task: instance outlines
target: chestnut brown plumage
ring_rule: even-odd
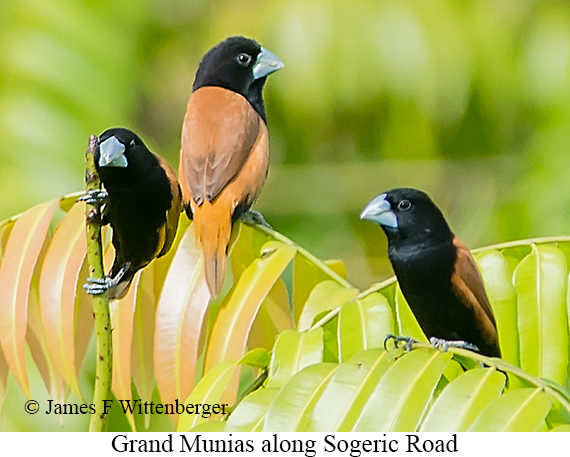
[[[218,295],[223,285],[225,278],[227,251],[233,223],[249,209],[257,197],[266,179],[269,161],[268,148],[268,135],[262,91],[267,76],[284,65],[277,57],[254,41],[238,36],[226,39],[206,53],[198,68],[182,128],[179,176],[186,213],[194,221],[196,236],[201,243],[204,255],[205,275],[212,296]]]

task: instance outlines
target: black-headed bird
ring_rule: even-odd
[[[362,211],[361,218],[380,224],[388,239],[388,255],[403,294],[424,333],[435,343],[464,342],[474,344],[483,355],[501,357],[495,320],[478,268],[470,252],[461,240],[453,233],[440,210],[426,194],[416,189],[401,188],[389,191],[373,199]]]
[[[182,128],[179,176],[186,213],[194,222],[197,240],[201,243],[204,255],[205,275],[212,297],[218,295],[223,285],[225,278],[227,252],[233,223],[247,213],[259,194],[268,173],[268,134],[262,90],[267,76],[283,67],[283,63],[272,53],[253,40],[238,35],[224,40],[205,54],[197,70]]]
[[[137,135],[131,131],[123,128],[114,128],[105,131],[98,139],[98,146],[95,152],[95,165],[105,190],[93,192],[80,199],[89,203],[105,203],[102,218],[102,224],[110,224],[113,230],[112,241],[116,251],[113,265],[108,276],[104,280],[90,279],[85,287],[90,294],[99,294],[109,290],[109,299],[119,299],[125,296],[136,272],[150,263],[154,259],[162,256],[168,252],[175,238],[182,207],[180,186],[172,169],[164,159],[151,152]]]

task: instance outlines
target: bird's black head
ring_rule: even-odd
[[[248,100],[265,121],[265,110],[262,95],[263,86],[268,75],[278,70],[284,66],[280,59],[268,50],[260,46],[256,41],[240,36],[235,36],[226,39],[211,49],[204,55],[197,71],[193,87],[193,91],[205,86],[218,86],[241,94]]]
[[[387,236],[390,244],[395,242],[400,244],[404,243],[409,244],[421,243],[428,240],[439,242],[451,241],[454,236],[442,213],[426,193],[418,190],[409,188],[399,188],[387,192],[373,199],[363,210],[359,217],[380,224]]]
[[[95,164],[104,182],[105,178],[110,179],[118,179],[128,174],[134,174],[149,166],[152,162],[152,154],[140,138],[133,132],[127,129],[121,128],[113,128],[107,130],[100,135],[98,142],[98,147],[95,153]]]

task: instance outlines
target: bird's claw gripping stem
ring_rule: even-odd
[[[241,216],[241,220],[246,223],[253,225],[261,225],[267,228],[272,229],[272,228],[265,220],[262,214],[256,211],[250,209]]]
[[[387,350],[387,342],[392,339],[396,348],[399,347],[399,343],[404,342],[403,348],[407,352],[411,352],[413,343],[418,343],[418,341],[410,337],[399,336],[392,334],[387,334],[384,340],[384,349]]]
[[[91,190],[87,193],[77,199],[77,203],[82,201],[88,204],[101,205],[107,203],[108,195],[107,191],[103,189],[98,189],[94,190]]]
[[[466,341],[458,340],[447,340],[434,337],[430,337],[430,344],[441,351],[445,352],[451,347],[466,349],[472,351],[479,352],[479,348],[475,345]]]
[[[94,295],[98,295],[103,293],[113,287],[117,286],[125,274],[127,269],[128,268],[121,268],[114,278],[107,276],[101,279],[97,278],[87,278],[87,283],[82,286],[87,292],[89,294]]]

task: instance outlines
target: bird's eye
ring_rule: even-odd
[[[135,146],[135,141],[133,138],[129,144],[129,148],[134,148]]]
[[[252,58],[249,54],[245,53],[240,53],[236,58],[237,61],[240,65],[245,66],[249,65],[250,61],[251,63]]]
[[[399,202],[398,207],[400,210],[405,211],[411,208],[411,202],[408,200],[403,200]]]

